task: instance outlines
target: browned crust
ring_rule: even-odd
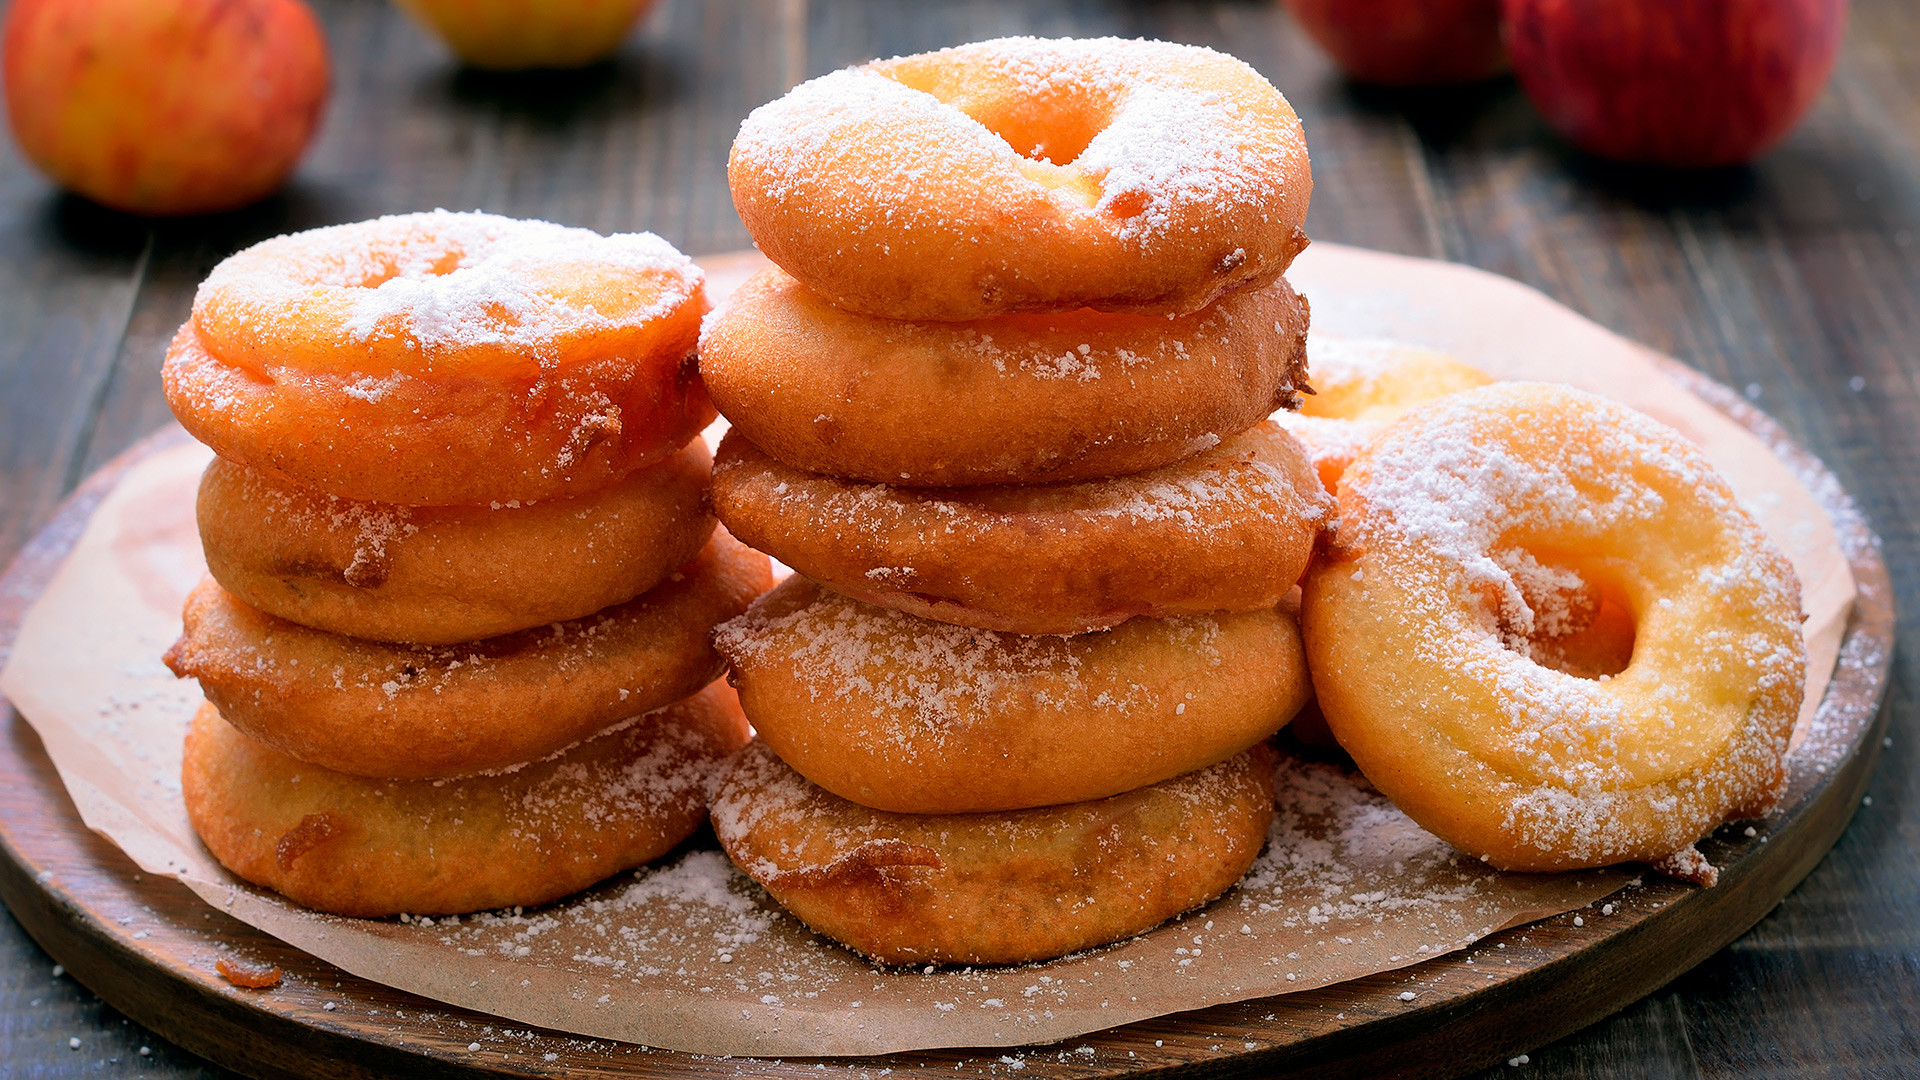
[[[412,505],[482,505],[497,501],[539,499],[588,492],[668,456],[695,436],[715,415],[696,371],[693,353],[700,305],[689,305],[671,336],[652,355],[616,355],[582,361],[556,376],[436,377],[397,372],[379,382],[377,395],[362,388],[370,376],[353,370],[323,371],[271,368],[261,378],[213,357],[189,322],[175,335],[162,371],[167,402],[184,427],[219,455],[343,498]]]
[[[773,457],[795,468],[875,483],[933,486],[1065,483],[1134,473],[1180,461],[1258,423],[1306,389],[1307,302],[1283,280],[1230,294],[1197,314],[1175,319],[1112,315],[1079,310],[960,323],[898,322],[865,317],[835,308],[778,270],[769,270],[741,287],[702,332],[702,373],[713,399],[737,430]]]
[[[607,734],[511,772],[450,781],[396,781],[350,776],[296,760],[249,738],[223,721],[211,703],[200,710],[187,737],[181,777],[189,819],[211,852],[235,874],[316,910],[361,918],[406,913],[436,915],[544,903],[665,853],[705,822],[704,791],[710,769],[749,738],[746,723],[724,685],[719,684]]]
[[[716,635],[750,718],[769,747],[812,783],[858,804],[911,815],[1003,811],[1101,798],[1157,782],[1231,757],[1279,729],[1308,700],[1310,685],[1295,615],[1286,609],[1130,621],[1112,630],[1070,638],[1006,635],[938,624],[836,595],[796,574]]]
[[[580,496],[492,506],[410,507],[342,499],[218,457],[202,478],[196,513],[210,573],[229,591],[255,608],[316,629],[373,640],[439,644],[476,640],[581,617],[633,598],[657,585],[697,553],[712,531],[714,518],[704,504],[711,462],[704,444],[696,438],[667,460]]]
[[[918,490],[845,481],[784,466],[733,431],[723,442],[716,460],[712,501],[730,530],[743,541],[841,593],[875,604],[958,625],[1025,634],[1077,634],[1114,625],[1130,618],[1273,608],[1295,586],[1333,507],[1298,442],[1269,421],[1185,461],[1133,476],[1074,484]]]
[[[1204,770],[1102,800],[998,814],[908,815],[872,811],[813,786],[781,762],[764,743],[756,742],[736,756],[713,801],[715,830],[734,862],[811,928],[883,963],[1013,963],[1042,960],[1132,936],[1222,894],[1246,872],[1264,842],[1273,811],[1272,756],[1263,744]]]
[[[438,647],[379,644],[303,627],[250,608],[208,579],[188,597],[184,635],[165,658],[177,675],[199,679],[204,692],[234,727],[296,758],[355,775],[412,778],[460,776],[529,760],[580,740],[627,716],[661,706],[692,693],[719,673],[722,662],[707,640],[712,626],[743,611],[772,582],[766,558],[718,530],[705,548],[668,581],[633,601],[583,619],[467,644]]]

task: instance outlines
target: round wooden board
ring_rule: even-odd
[[[8,706],[0,760],[0,896],[31,935],[85,985],[131,1017],[213,1061],[255,1076],[343,1077],[508,1075],[789,1076],[904,1074],[1005,1075],[1014,1057],[1024,1077],[1088,1077],[1172,1069],[1179,1075],[1257,1074],[1310,1077],[1451,1076],[1485,1067],[1574,1031],[1651,992],[1747,931],[1818,863],[1849,821],[1869,778],[1885,721],[1879,709],[1892,653],[1892,590],[1878,544],[1825,468],[1737,395],[1675,363],[1670,373],[1762,438],[1817,491],[1828,492],[1860,591],[1823,709],[1827,769],[1796,768],[1784,805],[1754,837],[1726,828],[1700,845],[1722,872],[1718,888],[1702,889],[1650,875],[1609,899],[1611,915],[1592,909],[1510,930],[1426,963],[1325,988],[1164,1017],[1024,1051],[929,1051],[859,1059],[753,1060],[703,1057],[541,1031],[436,1003],[351,976],[210,908],[173,880],[143,875],[116,847],[83,826],[35,732]],[[100,501],[132,463],[167,443],[156,435],[82,484],[0,578],[0,662],[10,651],[25,609],[46,585]],[[285,973],[274,988],[248,991],[228,984],[213,968],[222,954],[269,962]]]

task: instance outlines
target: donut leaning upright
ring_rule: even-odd
[[[736,206],[775,268],[747,283],[702,328],[702,377],[733,429],[716,453],[713,505],[730,531],[799,572],[716,635],[761,742],[740,757],[715,796],[715,831],[737,864],[812,927],[881,962],[999,963],[1042,959],[1138,933],[1220,894],[1252,864],[1272,815],[1272,770],[1263,742],[1301,707],[1309,691],[1292,593],[1331,506],[1298,442],[1265,418],[1305,392],[1306,303],[1280,275],[1300,248],[1311,181],[1298,122],[1282,97],[1246,64],[1209,50],[1157,42],[1005,39],[872,64],[816,79],[746,119],[729,164]]]

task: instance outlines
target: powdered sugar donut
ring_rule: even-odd
[[[580,619],[481,641],[434,647],[382,644],[315,630],[254,610],[207,579],[187,598],[184,634],[163,659],[178,676],[195,678],[228,722],[255,739],[307,762],[354,775],[413,779],[461,776],[527,761],[591,735],[628,716],[686,697],[720,673],[722,661],[708,641],[712,626],[741,613],[772,582],[768,560],[718,530],[704,550],[663,584],[633,600]]]
[[[1303,629],[1319,703],[1332,730],[1370,779],[1421,826],[1505,870],[1554,871],[1658,858],[1687,847],[1724,820],[1758,815],[1773,805],[1785,777],[1784,754],[1802,698],[1805,662],[1797,579],[1696,447],[1641,414],[1591,394],[1545,384],[1503,383],[1444,398],[1408,415],[1370,444],[1341,482],[1338,541],[1304,580]],[[1582,637],[1616,638],[1624,631],[1632,641],[1621,668],[1568,672],[1563,657],[1604,655],[1577,642]]]
[[[1008,635],[939,623],[848,599],[795,574],[715,634],[747,713],[762,739],[798,772],[827,790],[865,806],[908,814],[944,814],[1010,810],[1103,798],[1222,761],[1274,733],[1301,707],[1310,692],[1294,612],[1286,609],[1128,621],[1110,630],[1073,637]]]
[[[714,415],[692,364],[700,318],[706,307],[700,271],[653,234],[604,235],[540,222],[437,211],[325,228],[264,241],[223,261],[199,288],[192,315],[171,343],[162,374],[169,404],[187,429],[225,457],[343,497],[408,505],[453,505],[536,499],[598,487],[675,451]]]
[[[1492,383],[1490,376],[1445,353],[1390,341],[1339,338],[1314,333],[1311,338],[1315,395],[1303,401],[1298,413],[1277,413],[1271,418],[1297,437],[1306,447],[1325,488],[1335,491],[1341,474],[1376,434],[1415,406],[1438,397]]]
[[[404,913],[439,915],[544,903],[664,854],[706,822],[706,785],[723,759],[748,741],[747,725],[727,687],[717,685],[519,769],[455,780],[391,780],[341,774],[270,749],[224,722],[211,703],[197,713],[187,738],[181,777],[189,819],[211,852],[232,872],[316,910],[360,918]]]
[[[773,456],[797,468],[878,483],[920,486],[1066,482],[1133,473],[1179,461],[1257,423],[1276,408],[1292,408],[1306,384],[1307,303],[1284,280],[1231,293],[1197,314],[1171,319],[1078,310],[945,323],[880,320],[839,310],[776,268],[751,279],[708,320],[701,337],[701,373],[714,400],[736,428]]]
[[[818,788],[789,768],[763,743],[754,742],[733,759],[713,801],[714,831],[734,862],[808,926],[881,963],[1000,963],[1044,960],[1138,934],[1227,890],[1246,873],[1263,844],[1273,813],[1273,759],[1264,744],[1203,770],[1097,801],[995,814],[894,814],[871,810]]]
[[[1302,228],[1311,190],[1310,166],[1299,121],[1283,97],[1247,64],[1208,49],[1154,41],[1006,38],[874,63],[825,75],[756,110],[743,122],[729,160],[729,180],[741,217],[765,254],[834,305],[873,316],[960,321],[1019,311],[1077,308],[1157,314],[1193,313],[1228,290],[1273,281],[1307,243]]]
[[[711,456],[698,438],[668,459],[581,495],[486,506],[414,507],[349,500],[283,481],[270,474],[216,457],[198,488],[197,517],[209,571],[221,585],[252,607],[305,626],[359,638],[430,645],[471,641],[585,616],[650,590],[696,554],[713,530],[714,518],[705,505]]]
[[[788,468],[757,449],[734,430],[722,443],[714,471],[712,502],[734,536],[837,591],[867,602],[958,625],[1025,634],[1073,634],[1104,628],[1134,617],[1273,608],[1295,587],[1333,508],[1296,440],[1269,422],[1185,461],[1129,476],[1074,484],[924,489],[862,484]]]

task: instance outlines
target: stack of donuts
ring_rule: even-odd
[[[812,928],[888,963],[996,963],[1043,959],[1132,935],[1216,896],[1238,880],[1261,848],[1272,812],[1272,773],[1264,743],[1309,695],[1295,609],[1287,604],[1331,509],[1304,450],[1266,417],[1304,389],[1307,306],[1281,275],[1301,248],[1311,178],[1299,123],[1279,92],[1243,63],[1206,49],[1155,42],[1003,39],[846,69],[802,85],[744,121],[728,166],[736,207],[773,263],[706,321],[701,373],[732,429],[717,450],[712,501],[728,530],[797,571],[717,635],[758,740],[736,758],[714,800],[715,831],[735,862]]]
[[[431,212],[269,239],[222,262],[202,286],[164,364],[165,393],[181,423],[218,453],[202,479],[197,510],[210,575],[186,601],[184,634],[164,659],[179,676],[198,678],[208,700],[189,732],[182,777],[190,819],[211,852],[234,873],[316,909],[347,915],[440,914],[541,903],[663,854],[704,823],[707,772],[749,734],[708,636],[771,584],[769,562],[717,529],[705,505],[711,458],[696,434],[714,414],[692,363],[705,292],[694,264],[652,234],[611,235],[486,215]]]

